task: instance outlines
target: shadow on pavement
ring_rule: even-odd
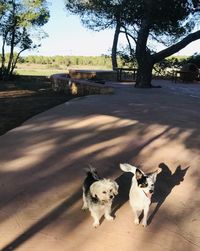
[[[115,199],[113,203],[113,208],[112,213],[115,214],[123,205],[124,204],[129,200],[129,192],[131,184],[132,176],[134,176],[130,173],[123,173],[122,175],[118,177],[115,181],[117,182],[119,186],[119,191],[118,189],[119,194],[118,195]]]
[[[189,167],[184,168],[186,169],[181,169],[181,168],[180,164],[176,169],[172,175],[172,173],[168,166],[164,163],[160,163],[159,166],[162,170],[162,171],[158,174],[156,183],[154,197],[153,195],[152,203],[157,203],[157,204],[154,210],[150,216],[148,220],[148,224],[150,224],[152,221],[155,215],[158,211],[175,186],[181,185],[179,184],[184,181],[184,177]]]
[[[21,245],[40,231],[53,221],[55,220],[62,214],[70,207],[78,201],[81,197],[81,189],[78,189],[74,194],[59,205],[49,213],[46,215],[36,223],[29,228],[15,239],[2,249],[1,251],[11,251],[16,249]]]

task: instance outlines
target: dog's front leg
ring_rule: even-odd
[[[99,210],[90,209],[91,215],[92,216],[94,220],[93,224],[93,228],[94,226],[95,228],[99,226],[100,222],[99,223],[100,218],[100,214]]]
[[[143,227],[146,227],[147,225],[147,219],[149,210],[149,206],[148,206],[144,208],[143,214],[144,214],[142,222]]]
[[[133,210],[134,215],[135,219],[134,222],[137,226],[139,223],[139,217],[141,213],[141,210],[138,210],[134,208],[132,208]]]
[[[115,218],[111,216],[111,204],[107,206],[106,205],[104,214],[105,218],[109,221],[111,221]]]
[[[84,210],[88,209],[88,206],[86,198],[84,191],[82,196],[83,200],[83,203],[82,210]]]

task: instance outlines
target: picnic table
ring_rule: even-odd
[[[137,68],[117,68],[117,80],[121,82],[122,81],[135,81],[137,72]]]

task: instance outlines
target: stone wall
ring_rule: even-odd
[[[112,87],[108,86],[105,84],[96,83],[90,80],[78,79],[70,78],[68,74],[63,74],[65,73],[61,74],[55,74],[50,77],[50,78],[52,85],[52,89],[57,92],[62,91],[63,91],[67,94],[78,95],[83,95],[102,94],[110,94],[114,93],[114,89]]]

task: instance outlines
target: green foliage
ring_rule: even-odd
[[[198,68],[200,68],[200,54],[196,53],[190,57],[186,60],[186,63],[195,63],[193,64],[197,65]]]
[[[3,43],[2,46],[1,68],[0,75],[5,76],[12,75],[14,69],[19,58],[21,53],[26,50],[35,48],[41,45],[34,42],[35,32],[42,34],[38,32],[38,27],[42,26],[48,21],[49,17],[49,13],[46,0],[34,0],[36,1],[28,0],[4,0],[2,6],[0,1],[0,18],[0,35],[2,38]],[[5,65],[5,51],[8,47],[9,55],[9,59],[7,65]],[[36,38],[39,40],[43,37],[39,36]],[[16,52],[18,56],[14,57],[14,52]],[[4,46],[7,45],[7,47]]]
[[[186,57],[170,57],[162,60],[154,65],[154,74],[157,76],[166,76],[171,75],[172,71],[175,69],[180,69],[183,64]]]
[[[127,47],[129,46],[125,47],[120,48],[120,49],[117,54],[118,55],[117,57],[118,65],[119,67],[132,68],[137,68],[137,61],[135,56],[135,52],[133,49],[130,53],[130,48]]]
[[[162,76],[166,76],[171,74],[173,69],[180,69],[185,65],[189,63],[193,63],[194,64],[199,68],[200,68],[200,54],[195,53],[194,55],[188,57],[184,56],[176,56],[166,58],[159,62],[154,65],[154,69],[155,75]]]
[[[0,0],[0,19],[1,19],[5,12],[7,7],[7,5],[6,1],[2,0]]]
[[[84,25],[90,29],[96,30],[97,31],[105,29],[114,27],[117,16],[117,12],[115,10],[116,3],[114,3],[119,1],[97,0],[90,1],[78,0],[65,0],[65,2],[66,10],[71,13],[77,15],[79,15],[83,24]]]

